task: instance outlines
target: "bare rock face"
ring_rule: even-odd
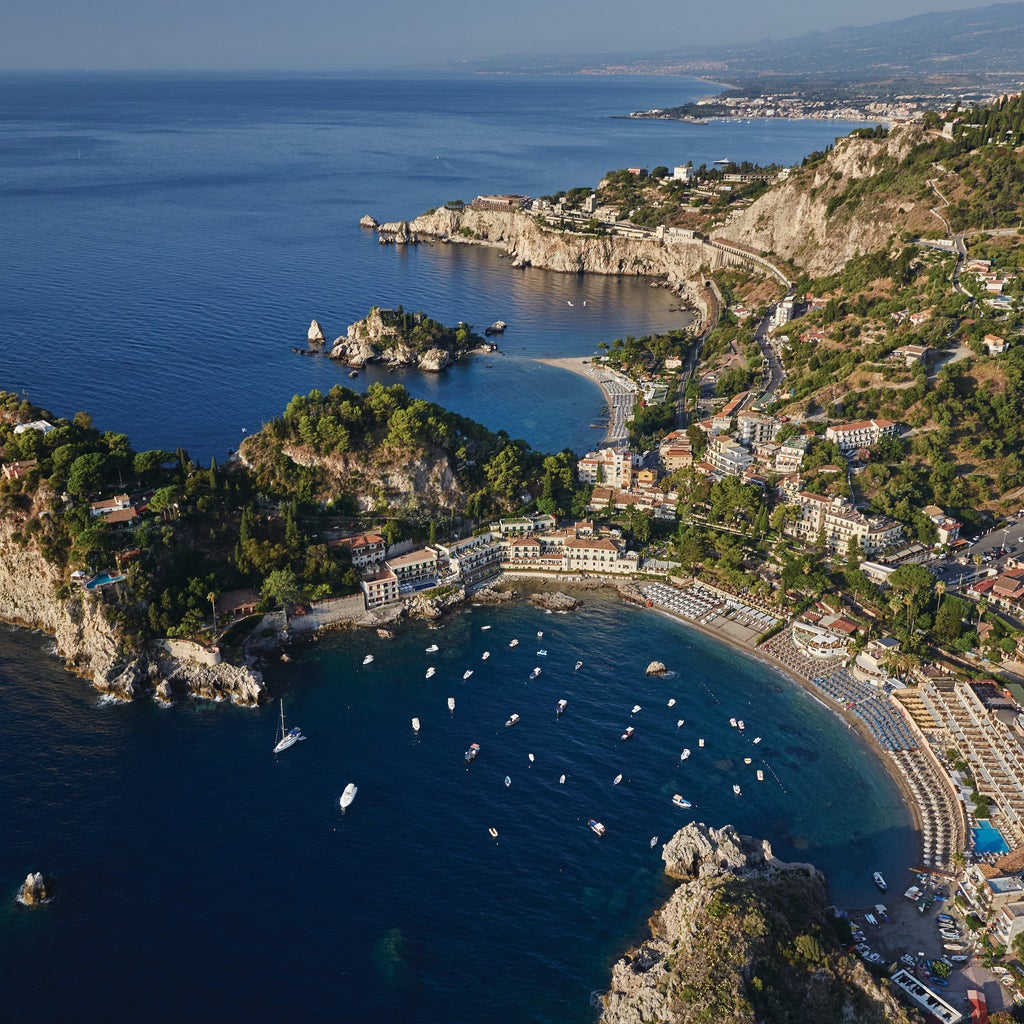
[[[431,348],[422,354],[417,365],[420,370],[428,372],[440,372],[447,368],[451,363],[451,357],[447,350],[439,348]]]
[[[307,340],[309,344],[324,344],[325,337],[321,326],[316,319],[312,320],[307,332]]]
[[[544,609],[568,611],[579,607],[580,601],[562,592],[550,592],[540,592],[531,594],[530,599],[531,604]]]
[[[17,898],[18,902],[26,906],[36,906],[46,902],[52,898],[52,882],[39,872],[29,873],[20,889]]]
[[[768,841],[756,841],[739,835],[733,826],[729,825],[717,830],[700,823],[693,822],[675,834],[663,848],[662,857],[667,875],[685,880],[728,872],[737,873],[762,867],[773,859]]]
[[[329,358],[341,360],[351,367],[356,368],[362,368],[369,362],[379,361],[380,354],[373,344],[364,339],[353,338],[346,336],[341,336],[334,340],[332,348],[328,354]]]
[[[372,216],[367,214],[362,217],[359,222],[360,227],[371,229],[376,229],[379,227],[379,223]]]
[[[650,676],[657,676],[664,675],[667,670],[665,664],[656,660],[651,662],[650,662],[646,669],[646,674]]]
[[[497,590],[490,587],[486,587],[475,592],[472,599],[474,603],[490,605],[505,604],[513,602],[517,599],[518,595],[516,591],[512,590]]]
[[[232,665],[224,661],[216,665],[205,665],[192,660],[185,661],[171,658],[161,658],[158,664],[161,681],[157,689],[163,694],[183,693],[210,700],[228,700],[237,705],[255,707],[270,698],[261,673],[253,667]]]

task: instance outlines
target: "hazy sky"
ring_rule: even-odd
[[[0,69],[134,69],[399,70],[405,67],[438,67],[458,60],[511,55],[654,53],[706,43],[751,42],[766,38],[791,38],[815,30],[885,21],[921,13],[988,6],[992,0],[735,0],[723,4],[659,0],[631,4],[613,0],[265,0],[10,0],[0,14]]]

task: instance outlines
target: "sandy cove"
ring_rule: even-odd
[[[599,387],[603,393],[609,412],[609,423],[604,439],[605,444],[615,445],[624,444],[628,439],[627,422],[632,416],[638,393],[636,386],[628,377],[593,361],[591,357],[564,357],[560,358],[537,358],[533,361],[569,371],[586,378]]]

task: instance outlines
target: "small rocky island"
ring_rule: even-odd
[[[694,821],[675,834],[662,850],[666,873],[682,883],[650,921],[652,936],[613,966],[610,991],[603,996],[602,1024],[670,1024],[827,1021],[867,1024],[912,1021],[905,1008],[858,962],[845,953],[844,921],[834,919],[825,909],[829,902],[823,876],[810,865],[786,864],[774,859],[768,843],[741,836],[730,825],[718,830]]]
[[[40,872],[33,872],[28,874],[18,893],[17,901],[27,907],[36,906],[48,902],[52,897],[53,882]]]
[[[386,363],[390,368],[411,367],[428,372],[440,372],[470,352],[491,352],[497,347],[474,332],[471,325],[461,322],[453,328],[444,325],[420,312],[408,313],[400,307],[387,309],[373,306],[365,318],[349,326],[346,334],[336,338],[328,354],[331,359],[338,360],[357,370],[370,363]],[[322,327],[313,320],[307,337],[311,344],[323,343]]]

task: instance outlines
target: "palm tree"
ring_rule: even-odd
[[[211,605],[213,620],[213,631],[215,634],[217,630],[216,609],[216,602],[218,595],[216,591],[210,591],[207,595],[207,599],[210,601]]]

